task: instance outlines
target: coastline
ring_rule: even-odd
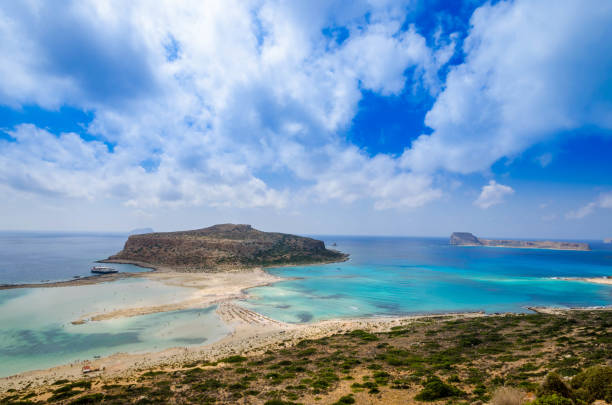
[[[565,281],[578,281],[597,284],[604,285],[608,285],[612,286],[612,276],[604,276],[602,277],[553,277],[550,279]]]
[[[147,370],[155,369],[169,371],[217,361],[235,355],[262,355],[268,350],[287,349],[306,339],[317,339],[350,332],[354,330],[364,330],[371,333],[388,332],[398,327],[419,324],[425,325],[453,320],[495,317],[516,316],[516,313],[503,313],[465,312],[382,317],[335,319],[321,321],[309,324],[290,324],[274,320],[231,302],[221,302],[216,311],[222,320],[232,327],[232,332],[218,341],[202,345],[187,347],[176,347],[155,352],[133,353],[117,353],[109,356],[91,360],[78,361],[46,369],[29,371],[6,377],[0,378],[0,394],[12,389],[17,390],[47,386],[59,380],[71,381],[94,378],[104,383],[109,383],[118,378],[134,379]],[[577,311],[612,310],[612,306],[606,307],[563,308],[545,307],[528,307],[529,310],[541,315],[562,315]],[[97,371],[84,375],[82,371],[86,365]]]
[[[272,275],[263,268],[241,269],[204,273],[176,271],[168,267],[156,266],[146,263],[120,260],[102,262],[127,263],[153,269],[149,272],[135,273],[121,273],[88,277],[81,283],[82,279],[37,285],[38,287],[73,286],[108,282],[127,277],[142,277],[169,285],[194,289],[194,293],[185,301],[164,305],[121,309],[108,312],[88,314],[72,322],[77,325],[86,322],[202,307],[218,304],[217,315],[233,330],[219,341],[191,347],[176,347],[163,350],[138,353],[118,353],[98,359],[78,361],[43,370],[33,370],[0,379],[0,391],[47,385],[59,379],[77,380],[83,378],[82,367],[87,366],[102,370],[91,375],[105,379],[130,376],[143,370],[158,367],[166,368],[179,367],[196,362],[213,361],[235,354],[260,354],[269,349],[291,346],[304,339],[315,339],[360,329],[376,332],[388,331],[393,327],[418,322],[432,322],[454,319],[508,315],[504,313],[488,314],[482,312],[441,313],[401,316],[333,319],[307,324],[293,324],[277,321],[241,306],[234,301],[247,298],[249,288],[268,285],[288,279]],[[612,307],[568,308],[526,307],[531,311],[542,314],[563,314],[569,311],[592,310],[611,310]],[[307,266],[312,264],[270,266],[265,268]],[[10,288],[26,288],[32,285],[23,285]]]
[[[95,313],[89,313],[71,322],[76,325],[87,322],[97,321],[172,311],[207,307],[211,305],[238,299],[245,299],[247,295],[246,291],[250,288],[268,285],[284,279],[274,276],[259,268],[255,269],[213,273],[188,273],[168,271],[161,271],[142,273],[145,278],[175,287],[189,288],[194,290],[188,299],[179,302],[161,305],[147,306],[132,308],[118,309],[107,312]]]
[[[0,378],[0,392],[5,392],[10,389],[22,389],[26,387],[36,387],[51,384],[60,379],[75,380],[84,378],[82,371],[84,366],[101,370],[87,375],[108,380],[118,377],[129,377],[147,369],[154,368],[171,369],[198,362],[212,362],[235,354],[261,354],[270,349],[292,346],[305,339],[317,339],[362,328],[371,332],[389,332],[393,327],[422,322],[436,322],[448,320],[502,315],[488,315],[482,312],[474,312],[388,317],[359,318],[326,320],[310,324],[290,324],[274,320],[230,302],[219,303],[217,315],[232,328],[232,332],[218,341],[203,345],[188,347],[176,347],[156,352],[134,353],[118,353],[97,359],[78,361],[42,370],[33,370],[6,377]]]
[[[69,287],[83,285],[90,285],[114,281],[126,278],[141,277],[146,277],[154,273],[195,274],[216,274],[246,272],[259,269],[277,268],[321,265],[346,262],[350,259],[350,254],[343,254],[346,256],[339,260],[294,264],[284,264],[238,268],[229,268],[216,271],[205,272],[199,271],[186,271],[182,269],[178,269],[168,266],[156,265],[139,261],[120,259],[107,259],[97,260],[96,263],[106,263],[129,264],[143,268],[150,269],[150,271],[140,273],[123,272],[107,274],[99,274],[72,279],[47,282],[35,283],[0,284],[0,290],[18,289],[25,288],[42,288]]]
[[[309,264],[284,265],[236,269],[211,272],[198,272],[178,271],[170,267],[153,265],[149,263],[128,260],[110,259],[98,261],[105,263],[119,263],[132,264],[151,269],[153,271],[142,273],[116,273],[120,274],[135,274],[153,281],[157,281],[170,286],[192,288],[196,290],[189,299],[176,303],[155,306],[121,309],[108,312],[87,314],[73,321],[72,324],[77,325],[92,321],[98,321],[124,317],[128,317],[180,310],[199,308],[234,300],[246,299],[248,295],[247,290],[251,288],[270,285],[277,282],[292,279],[275,276],[266,271],[266,268],[321,265],[347,261],[350,255],[346,254],[341,261],[318,262]],[[115,280],[97,280],[97,282],[114,281]],[[92,280],[91,284],[95,284],[96,280]],[[75,282],[75,286],[80,284]]]
[[[464,247],[473,247],[496,248],[501,248],[518,249],[541,250],[564,251],[591,252],[593,250],[589,249],[567,248],[544,247],[516,246],[495,245],[477,244],[456,244],[450,243],[449,246]]]
[[[25,288],[43,288],[66,287],[73,287],[77,286],[98,284],[108,282],[112,282],[121,279],[127,278],[144,277],[142,276],[148,273],[141,273],[119,272],[120,273],[102,274],[82,277],[69,280],[49,282],[39,283],[9,284],[0,284],[0,290],[18,289]]]
[[[591,311],[612,311],[612,305],[608,306],[602,306],[580,307],[567,308],[559,307],[550,307],[530,306],[524,307],[531,311],[539,314],[554,315],[561,315],[566,314],[570,312]]]

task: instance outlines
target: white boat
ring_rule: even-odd
[[[91,269],[91,273],[102,274],[107,274],[116,273],[119,272],[115,269],[111,267],[103,266],[93,266]]]

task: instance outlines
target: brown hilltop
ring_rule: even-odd
[[[260,266],[320,263],[346,260],[347,255],[334,250],[327,249],[322,241],[310,238],[287,234],[258,231],[249,225],[221,224],[198,230],[130,235],[122,251],[111,257],[106,261],[147,263],[156,266],[167,266],[178,270],[191,271],[219,270],[233,268],[244,268]]]

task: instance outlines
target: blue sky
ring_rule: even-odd
[[[383,1],[211,1],[125,2],[109,1],[65,1],[61,7],[43,1],[13,2],[0,5],[0,51],[6,56],[0,63],[0,208],[0,229],[118,231],[147,226],[159,230],[189,229],[224,222],[250,223],[261,229],[314,234],[366,234],[443,236],[460,229],[484,236],[580,239],[612,237],[612,29],[612,4],[608,1]]]

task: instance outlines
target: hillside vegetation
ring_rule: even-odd
[[[10,392],[0,404],[32,403],[105,404],[263,404],[272,405],[295,404],[404,404],[408,403],[459,404],[492,403],[496,405],[516,405],[530,401],[535,405],[582,405],[604,400],[612,402],[611,333],[612,311],[577,311],[564,315],[502,315],[460,320],[426,319],[382,333],[354,330],[317,340],[303,340],[294,347],[279,347],[257,356],[237,355],[212,362],[202,362],[175,367],[145,370],[132,377],[102,380],[98,377],[78,382],[58,381],[41,389]]]

